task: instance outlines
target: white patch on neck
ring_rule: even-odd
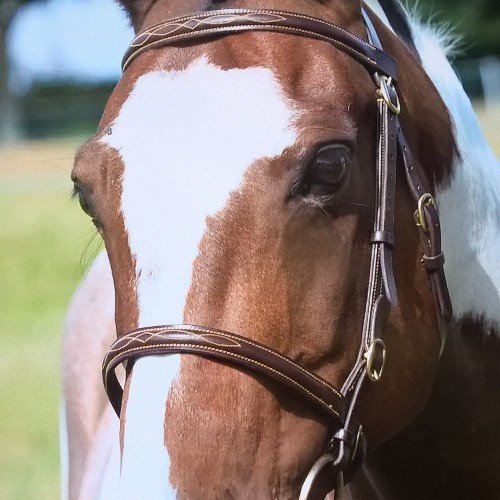
[[[122,208],[131,251],[136,260],[136,271],[138,276],[139,326],[182,323],[184,306],[191,280],[192,264],[198,253],[198,246],[205,230],[205,218],[223,209],[231,192],[239,188],[245,170],[258,158],[278,156],[296,140],[296,133],[292,126],[294,115],[271,71],[260,67],[224,70],[201,58],[182,71],[155,71],[140,77],[112,127],[112,134],[101,139],[119,152],[124,163]],[[144,498],[164,498],[175,494],[168,484],[169,457],[162,441],[166,400],[179,363],[177,356],[165,358],[144,358],[135,363],[127,408],[122,473],[123,492],[136,485]]]
[[[445,269],[456,320],[468,314],[478,318],[483,317],[487,320],[485,326],[500,325],[500,165],[482,133],[470,101],[446,56],[446,52],[453,49],[453,42],[445,32],[420,23],[414,16],[409,16],[416,47],[421,57],[423,66],[436,87],[449,110],[455,126],[455,136],[460,157],[454,164],[451,185],[440,190],[437,194],[443,233],[443,249],[446,259]],[[379,3],[374,0],[367,4]]]

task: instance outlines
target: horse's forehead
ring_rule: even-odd
[[[155,138],[185,137],[200,140],[200,147],[209,147],[213,141],[225,137],[225,143],[231,137],[249,134],[247,143],[250,148],[253,137],[258,138],[266,127],[263,122],[271,120],[270,125],[278,132],[291,126],[291,101],[285,97],[283,89],[270,69],[262,67],[224,69],[210,62],[204,57],[200,57],[181,70],[154,70],[141,75],[135,82],[133,88],[121,106],[112,128],[112,133],[106,141],[111,147],[124,139],[123,135],[132,133],[136,136],[149,142],[153,140],[147,133],[154,132]],[[142,149],[144,144],[136,140],[135,144]],[[163,150],[164,155],[168,157],[168,150]],[[260,119],[260,127],[256,126]]]
[[[153,71],[139,77],[102,142],[119,152],[123,165],[121,206],[131,254],[135,257],[138,280],[139,322],[145,324],[182,321],[184,304],[191,280],[192,264],[198,253],[198,246],[204,233],[206,218],[223,209],[231,193],[238,190],[247,168],[258,159],[280,155],[283,150],[294,143],[297,135],[294,126],[295,111],[272,72],[262,67],[224,70],[201,57],[182,70],[168,71]]]

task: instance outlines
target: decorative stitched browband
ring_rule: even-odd
[[[224,9],[215,11],[209,11],[172,19],[150,27],[135,37],[125,54],[121,65],[124,71],[140,53],[151,48],[177,44],[194,39],[198,40],[233,33],[248,31],[269,31],[309,37],[325,41],[348,53],[372,71],[377,71],[396,80],[396,62],[383,51],[343,28],[313,17],[279,10],[249,9]]]
[[[390,309],[398,304],[392,259],[394,244],[394,218],[397,159],[401,159],[410,191],[416,203],[415,219],[423,252],[422,263],[429,276],[438,316],[442,348],[444,344],[445,320],[451,316],[451,304],[443,268],[444,258],[441,248],[441,236],[438,212],[425,175],[420,166],[414,161],[399,124],[400,103],[395,87],[396,63],[384,50],[368,13],[362,11],[368,35],[368,42],[338,26],[300,14],[272,10],[234,9],[205,12],[177,18],[155,25],[137,36],[124,57],[123,68],[127,68],[138,55],[146,49],[246,31],[270,31],[305,36],[325,41],[352,56],[367,68],[376,83],[378,141],[376,159],[375,219],[370,241],[371,253],[368,288],[360,345],[356,361],[342,388],[337,389],[298,363],[268,347],[230,332],[192,325],[146,327],[130,332],[118,338],[112,345],[103,362],[104,385],[113,408],[120,415],[123,391],[115,374],[115,368],[122,362],[132,363],[139,357],[180,353],[198,355],[243,367],[282,383],[313,404],[332,420],[334,431],[323,456],[319,458],[307,476],[301,491],[300,500],[313,496],[323,498],[335,487],[339,492],[343,484],[343,473],[362,460],[366,442],[361,427],[354,418],[357,399],[365,379],[380,380],[385,362],[386,350],[382,335]]]

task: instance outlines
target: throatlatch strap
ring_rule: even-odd
[[[420,243],[424,252],[422,263],[428,274],[431,283],[433,294],[437,304],[438,315],[445,319],[450,319],[453,313],[452,306],[444,270],[444,257],[441,245],[441,228],[437,205],[430,191],[428,183],[424,173],[414,159],[404,137],[402,130],[399,126],[397,132],[399,152],[403,160],[408,185],[411,193],[417,204],[417,209],[415,213],[415,221],[419,231]]]

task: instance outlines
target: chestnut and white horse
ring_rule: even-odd
[[[366,241],[373,219],[375,116],[373,85],[365,70],[348,56],[319,41],[281,34],[251,32],[180,47],[164,47],[144,52],[124,74],[107,105],[98,132],[78,153],[72,175],[83,205],[98,224],[108,250],[97,258],[74,297],[66,323],[63,358],[64,404],[61,426],[64,498],[295,498],[313,461],[321,454],[327,431],[324,421],[302,402],[261,378],[206,359],[185,355],[138,359],[127,379],[121,421],[116,417],[102,389],[100,367],[106,349],[119,334],[141,326],[189,322],[243,333],[301,362],[334,385],[340,383],[353,363],[363,315],[369,259]],[[401,174],[397,184],[395,272],[400,301],[384,333],[388,355],[384,378],[361,393],[359,412],[371,450],[346,490],[351,498],[492,498],[500,495],[500,362],[500,167],[481,132],[470,103],[446,56],[447,37],[407,16],[421,65],[394,32],[380,3],[374,0],[365,2],[378,16],[375,23],[385,49],[398,61],[403,127],[415,157],[433,183],[441,218],[445,267],[455,315],[441,356],[433,303],[426,275],[420,268],[417,235],[411,221],[414,207]],[[208,1],[122,0],[136,31],[177,15],[218,7],[280,8],[326,20],[366,38],[359,0]],[[314,155],[323,144],[335,149],[331,164],[319,166]]]

